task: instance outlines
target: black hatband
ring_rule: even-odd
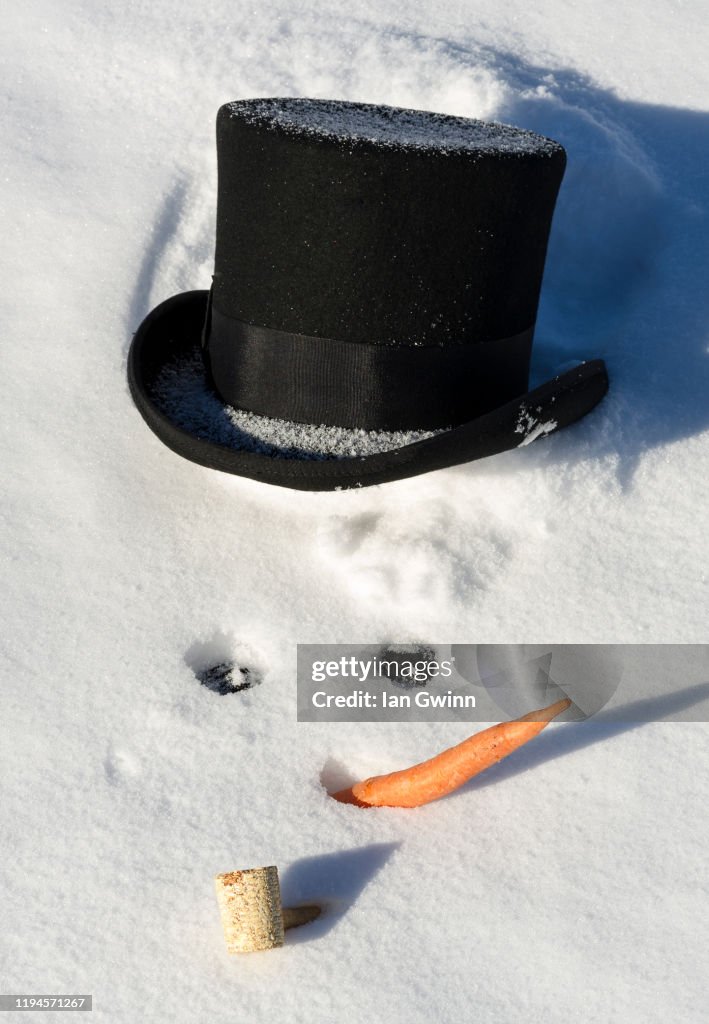
[[[210,309],[205,327],[205,353],[215,387],[226,404],[266,416],[300,422],[372,430],[425,430],[454,426],[494,409],[527,390],[533,327],[511,337],[488,341],[426,346],[367,344],[297,334],[249,324]]]

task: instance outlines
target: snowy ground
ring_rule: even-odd
[[[458,725],[296,725],[295,642],[706,642],[709,469],[709,295],[706,288],[709,128],[706,10],[701,0],[609,2],[456,0],[433,7],[420,1],[253,5],[242,2],[11,0],[3,18],[0,97],[4,107],[1,271],[4,470],[2,626],[3,917],[0,989],[5,992],[91,992],[99,1021],[335,1021],[634,1022],[701,1021],[707,1005],[706,724],[657,723],[610,734],[593,722],[549,727],[546,760],[418,811],[359,811],[328,801],[318,781],[329,757],[365,773],[412,762],[465,735]],[[124,362],[132,330],[154,304],[178,290],[208,286],[212,263],[215,192],[214,116],[223,101],[258,95],[311,95],[386,103],[502,120],[551,135],[567,146],[569,165],[555,220],[535,346],[536,381],[574,359],[606,357],[612,391],[593,415],[548,440],[474,465],[358,492],[299,495],[206,471],[169,453],[146,428],[128,397]],[[273,953],[231,960],[225,955],[211,879],[216,871],[278,863],[286,902],[326,899],[329,912]],[[198,686],[190,662],[196,646],[215,642],[264,675],[261,686],[225,698]],[[599,742],[560,743],[561,731],[586,728]]]

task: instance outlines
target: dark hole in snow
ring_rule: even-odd
[[[200,684],[215,693],[225,695],[249,689],[262,682],[265,667],[256,653],[248,646],[232,635],[224,632],[217,632],[208,639],[196,641],[185,653],[185,661]]]
[[[212,691],[222,695],[239,692],[248,689],[261,682],[261,675],[249,667],[239,666],[231,662],[223,662],[195,672],[196,677],[200,683]]]
[[[377,656],[380,663],[384,662],[382,675],[393,685],[405,689],[426,686],[432,677],[430,663],[437,660],[436,651],[432,646],[421,644],[394,644],[383,647]]]

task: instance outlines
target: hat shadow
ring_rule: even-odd
[[[286,938],[287,944],[306,942],[319,938],[328,933],[340,920],[373,878],[377,875],[401,844],[397,842],[372,844],[352,849],[304,858],[293,863],[281,876],[280,883],[283,907],[315,903],[321,907],[321,916],[307,925],[289,929]]]
[[[503,86],[493,118],[553,137],[565,146],[569,160],[554,216],[535,337],[531,387],[576,362],[601,357],[607,361],[611,388],[601,405],[584,420],[525,451],[525,457],[549,466],[612,458],[621,487],[629,491],[644,453],[694,436],[709,428],[709,349],[706,324],[709,319],[709,290],[706,285],[709,190],[709,113],[624,99],[574,69],[539,65],[506,51],[390,30],[414,46],[432,47],[465,72],[488,68]],[[192,200],[189,169],[176,178],[157,215],[130,300],[132,327],[171,285],[190,280],[190,288],[209,287],[209,253],[216,214],[208,202],[210,222],[201,224],[194,246],[182,226]],[[164,253],[183,248],[196,250],[198,258],[187,253],[178,277]],[[496,469],[504,475],[519,468],[516,455],[498,456]],[[199,187],[215,195],[217,177]],[[455,110],[475,117],[476,110]],[[380,95],[378,101],[392,102],[391,97]]]
[[[552,136],[566,146],[568,163],[552,226],[533,351],[532,386],[564,368],[567,362],[603,357],[609,367],[610,391],[600,406],[578,425],[555,435],[548,443],[533,446],[538,459],[554,464],[613,455],[621,488],[630,490],[643,453],[701,433],[709,427],[709,294],[706,284],[709,193],[709,113],[624,100],[577,71],[539,66],[502,51],[482,50],[467,54],[467,60],[488,62],[511,88],[496,118]]]

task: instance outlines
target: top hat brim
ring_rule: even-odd
[[[400,447],[358,456],[314,459],[251,451],[215,441],[208,431],[175,414],[176,404],[160,402],[156,387],[163,371],[189,363],[202,368],[204,386],[211,389],[208,372],[202,358],[201,337],[209,293],[201,290],[178,294],[160,304],[145,318],[133,338],[128,359],[128,377],[131,394],[140,413],[159,439],[176,453],[202,466],[276,485],[302,490],[321,491],[361,487],[401,479],[476,460],[527,444],[539,437],[548,435],[579,420],[599,402],[609,388],[605,364],[600,360],[588,361],[489,412],[463,424]]]

